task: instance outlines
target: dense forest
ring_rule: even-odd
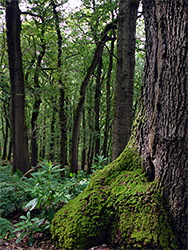
[[[83,0],[77,4],[77,8],[71,8],[75,1],[46,0],[0,1],[1,22],[0,27],[0,146],[1,189],[0,194],[0,232],[2,249],[11,244],[12,249],[53,249],[88,249],[97,245],[99,249],[187,249],[187,205],[188,135],[187,131],[188,117],[188,105],[187,101],[188,83],[187,77],[188,43],[188,0]],[[42,245],[39,237],[48,243]]]

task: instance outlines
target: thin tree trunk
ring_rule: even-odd
[[[82,148],[83,146],[82,150],[81,165],[81,170],[85,170],[86,158],[86,129],[85,114],[85,108],[83,111],[83,115],[82,119],[83,123],[82,121],[83,136],[83,139]]]
[[[118,61],[117,59],[116,78],[115,92],[114,103],[114,112],[113,131],[112,154],[112,160],[116,159],[124,149],[130,137],[133,117],[132,111],[133,101],[134,76],[135,56],[135,43],[136,23],[137,15],[139,0],[131,0],[123,1],[125,0],[120,0],[119,4],[120,6],[120,11],[118,21],[118,32],[117,53]]]
[[[10,161],[11,161],[12,147],[12,134],[11,136],[9,144],[9,147],[7,160]]]
[[[42,101],[40,95],[39,75],[39,71],[41,64],[43,58],[45,54],[46,46],[44,38],[45,32],[44,24],[44,20],[42,20],[41,42],[41,47],[42,49],[38,57],[37,61],[37,65],[35,70],[34,79],[34,85],[36,93],[35,94],[35,98],[32,115],[31,122],[31,130],[32,128],[31,135],[31,164],[32,166],[36,166],[37,164],[38,155],[37,136],[37,129],[38,131],[37,121],[39,114],[40,105]]]
[[[50,132],[51,136],[50,147],[49,157],[52,162],[54,161],[54,154],[55,138],[55,118],[56,110],[54,106],[53,108],[51,122],[51,134]],[[53,103],[53,99],[51,102],[54,104],[52,105],[56,105]]]
[[[115,39],[111,41],[111,48],[110,53],[111,51],[109,58],[109,64],[107,77],[106,84],[106,106],[107,104],[106,111],[106,117],[104,133],[104,138],[103,147],[102,151],[105,158],[107,157],[107,149],[109,134],[110,116],[110,88],[111,76],[113,64],[113,59],[114,47]]]
[[[98,154],[99,156],[100,144],[100,129],[99,124],[100,108],[100,104],[101,86],[101,81],[102,63],[102,56],[101,58],[98,65],[97,74],[96,84],[95,97],[95,104],[94,108],[95,116],[95,133],[94,137],[95,151],[95,158]]]
[[[80,95],[76,108],[74,115],[73,122],[72,141],[71,152],[70,171],[74,173],[77,173],[78,167],[78,157],[79,139],[79,135],[81,118],[81,114],[82,114],[86,91],[89,80],[99,62],[102,55],[103,50],[104,46],[107,41],[111,40],[107,35],[109,30],[116,27],[115,23],[113,22],[105,27],[105,28],[100,41],[97,46],[93,60],[88,70],[83,82],[82,82],[80,90]]]
[[[61,56],[62,58],[62,39],[60,25],[59,17],[57,12],[56,7],[57,7],[53,0],[51,2],[55,19],[55,25],[56,31],[58,38],[58,76],[59,80],[58,80],[60,88],[60,109],[59,113],[60,121],[60,127],[61,139],[60,146],[61,150],[60,155],[60,163],[62,168],[64,168],[65,165],[67,165],[67,120],[65,110],[65,85],[62,80],[62,72],[61,74],[62,61]],[[63,172],[61,172],[62,177],[63,176]]]
[[[22,60],[20,44],[20,35],[21,29],[20,12],[17,0],[11,1],[6,1],[6,16],[7,36],[7,40],[9,61],[9,65],[11,85],[11,121],[12,125],[13,147],[13,172],[18,169],[24,173],[28,171],[29,167],[29,160],[27,140],[26,132],[25,119],[25,95],[24,80],[22,64]]]
[[[5,130],[5,135],[4,142],[3,153],[2,160],[6,160],[7,155],[7,151],[8,137],[9,125],[8,120],[9,119],[5,118],[5,127],[6,125]]]

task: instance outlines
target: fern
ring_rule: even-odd
[[[0,215],[0,226],[1,224],[0,229],[0,239],[4,239],[8,232],[12,232],[13,228],[13,227],[10,221],[4,218],[3,219]]]

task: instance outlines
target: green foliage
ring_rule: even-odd
[[[43,161],[45,162],[39,166],[41,167],[37,172],[31,173],[31,178],[22,178],[22,183],[24,187],[25,192],[29,194],[32,199],[24,205],[24,210],[28,211],[26,216],[24,215],[20,216],[21,222],[15,224],[16,228],[13,232],[20,232],[20,235],[17,241],[18,243],[25,235],[29,235],[29,244],[32,244],[32,235],[37,232],[42,231],[40,232],[47,233],[49,230],[51,221],[53,218],[55,213],[65,204],[69,201],[74,198],[82,192],[86,187],[90,179],[90,175],[84,173],[83,171],[79,172],[77,176],[74,174],[70,174],[70,178],[68,177],[61,178],[59,173],[65,169],[59,169],[59,165],[55,166],[50,162]]]
[[[92,166],[92,172],[94,172],[98,170],[103,169],[107,162],[107,158],[106,158],[102,155],[103,156],[97,155],[95,158],[95,162]]]
[[[0,239],[4,239],[6,237],[7,233],[12,232],[13,228],[13,226],[11,222],[7,219],[0,216]]]
[[[34,233],[45,230],[47,227],[48,229],[48,223],[44,223],[44,218],[40,219],[37,217],[31,218],[31,214],[29,210],[26,215],[25,217],[24,215],[20,216],[20,218],[22,221],[16,224],[15,223],[16,229],[12,232],[21,232],[20,235],[17,239],[16,243],[17,243],[21,240],[22,240],[24,236],[29,235],[29,239],[28,240],[29,246],[32,246],[33,244],[33,239],[32,237],[33,233]]]
[[[0,216],[5,217],[12,213],[12,212],[17,211],[22,209],[23,202],[28,198],[27,194],[24,189],[22,184],[20,178],[15,174],[11,176],[10,169],[10,167],[3,167],[2,165],[0,173],[0,201],[1,207],[0,212]]]

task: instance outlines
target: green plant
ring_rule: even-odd
[[[46,225],[48,228],[48,223],[45,223],[44,218],[40,219],[37,217],[31,218],[31,214],[29,210],[26,215],[25,217],[24,215],[20,216],[20,218],[22,221],[16,224],[15,223],[16,229],[12,232],[21,232],[16,242],[17,243],[21,240],[22,240],[24,236],[29,235],[28,243],[30,247],[31,246],[33,245],[33,236],[32,238],[33,233],[40,232],[38,231],[43,231],[46,229]]]
[[[0,239],[3,239],[7,236],[8,232],[12,232],[13,227],[11,222],[8,220],[0,216],[0,226],[1,224],[0,229]]]
[[[94,172],[98,170],[103,169],[106,164],[107,160],[107,158],[106,158],[102,155],[103,156],[97,155],[95,158],[95,162],[92,166],[92,172]]]

